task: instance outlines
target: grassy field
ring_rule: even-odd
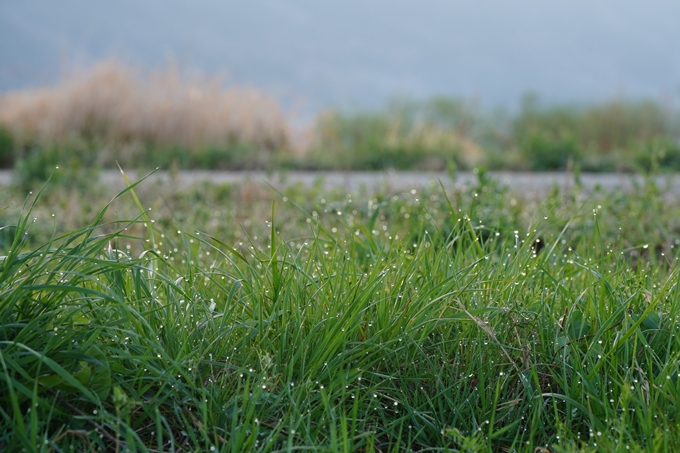
[[[7,451],[483,451],[677,451],[680,447],[677,407],[680,394],[680,353],[677,248],[680,243],[680,204],[662,201],[663,188],[648,182],[631,193],[596,193],[586,199],[579,191],[546,193],[540,203],[514,194],[480,172],[476,185],[454,192],[434,186],[399,192],[324,192],[292,185],[281,193],[262,185],[200,186],[179,192],[168,186],[149,187],[143,182],[115,196],[102,187],[68,188],[53,185],[42,191],[3,190],[1,197],[0,264],[0,449]]]

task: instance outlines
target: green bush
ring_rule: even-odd
[[[668,140],[661,140],[643,144],[640,148],[635,158],[636,163],[642,170],[647,172],[661,169],[675,171],[680,171],[680,146]]]
[[[0,124],[0,168],[10,168],[13,166],[15,159],[15,148],[14,141],[11,134],[9,130]]]
[[[565,169],[569,163],[577,163],[581,156],[576,141],[568,138],[553,140],[539,134],[535,134],[530,137],[527,142],[522,148],[522,154],[526,159],[527,164],[531,170],[541,171],[560,170]]]
[[[563,169],[568,161],[581,162],[591,171],[629,171],[638,166],[650,168],[650,150],[662,142],[665,155],[657,163],[662,167],[669,165],[673,168],[672,143],[676,143],[680,135],[673,112],[656,103],[649,101],[630,101],[616,100],[589,106],[570,105],[542,107],[535,97],[529,96],[524,99],[521,111],[512,121],[505,148],[511,152],[514,145],[519,148],[525,168],[536,170],[546,170]]]
[[[179,169],[228,170],[246,170],[266,168],[282,154],[290,154],[284,150],[275,151],[244,143],[235,143],[225,147],[212,146],[196,149],[191,149],[177,145],[167,145],[151,143],[147,143],[134,147],[134,150],[123,158],[116,156],[111,156],[102,163],[106,166],[115,166],[116,161],[127,168],[135,168],[152,169],[158,167],[162,169],[174,168]]]
[[[40,148],[36,147],[32,149],[24,156],[17,161],[13,173],[14,184],[25,190],[32,190],[41,185],[49,179],[53,185],[86,190],[92,187],[93,182],[97,180],[98,176],[97,167],[92,164],[88,165],[75,154],[69,158],[65,156],[64,150],[56,147]]]

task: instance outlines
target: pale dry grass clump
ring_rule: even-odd
[[[38,140],[43,143],[60,143],[73,139],[87,139],[113,145],[145,144],[177,146],[192,150],[242,145],[269,151],[287,147],[290,142],[291,128],[280,105],[274,97],[260,90],[249,87],[225,87],[222,80],[216,77],[190,78],[182,77],[174,65],[169,64],[165,70],[146,73],[115,60],[108,60],[83,71],[72,71],[55,86],[11,92],[0,95],[0,123],[4,124],[19,143]]]
[[[402,147],[409,149],[418,149],[427,155],[436,155],[442,152],[449,152],[454,155],[467,167],[472,167],[484,160],[484,150],[475,142],[457,130],[421,121],[407,128],[400,121],[392,121],[385,138],[385,143],[393,148]]]

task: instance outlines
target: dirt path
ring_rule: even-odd
[[[472,184],[477,180],[477,175],[471,172],[458,172],[454,178],[444,172],[302,172],[295,171],[278,173],[250,172],[182,171],[174,175],[167,172],[156,172],[147,179],[150,184],[169,184],[182,187],[205,182],[220,184],[228,184],[248,182],[261,183],[268,183],[278,188],[297,183],[309,187],[317,186],[321,189],[342,189],[352,192],[364,189],[371,191],[383,188],[394,190],[403,190],[422,187],[441,182],[448,187],[459,185],[464,186]],[[563,190],[575,186],[573,174],[560,172],[548,173],[500,172],[490,172],[489,175],[519,194],[530,196],[534,195],[539,196],[556,186]],[[609,174],[589,174],[581,174],[581,185],[586,192],[591,192],[599,188],[606,191],[620,190],[631,191],[644,181],[644,177],[639,175]],[[674,199],[680,198],[680,175],[673,174],[655,177],[655,181],[668,197]],[[105,171],[100,174],[100,182],[116,188],[124,188],[124,181],[118,171]],[[0,171],[0,185],[7,185],[11,183],[11,171]],[[132,171],[127,173],[128,179],[135,181],[139,173]]]

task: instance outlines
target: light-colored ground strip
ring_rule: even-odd
[[[271,173],[260,171],[234,172],[222,171],[217,172],[196,170],[173,173],[158,171],[148,177],[148,184],[170,184],[176,187],[184,187],[205,182],[219,184],[231,184],[248,182],[270,184],[278,189],[293,184],[301,184],[308,188],[315,186],[325,189],[342,189],[352,192],[364,189],[374,191],[379,189],[402,190],[423,187],[441,182],[447,187],[473,185],[479,177],[473,172],[458,172],[453,177],[445,172],[304,172],[296,171]],[[556,186],[562,191],[577,186],[573,173],[558,172],[542,173],[518,172],[489,172],[488,176],[497,180],[519,194],[540,196],[545,194]],[[623,190],[632,191],[644,183],[645,177],[641,175],[619,174],[603,174],[588,173],[579,175],[581,186],[586,192]],[[680,175],[676,174],[654,176],[654,181],[665,196],[675,199],[680,197]],[[118,170],[108,170],[99,173],[99,182],[117,188],[122,188],[126,184]],[[0,185],[8,186],[12,180],[11,170],[2,170],[0,174]],[[135,181],[145,174],[130,170],[126,175],[130,181]]]

